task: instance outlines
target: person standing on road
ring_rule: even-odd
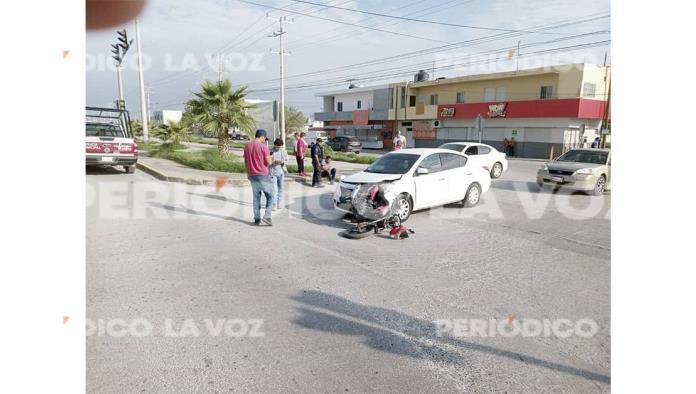
[[[306,133],[301,132],[298,138],[295,143],[295,155],[297,163],[298,169],[298,175],[302,176],[306,176],[304,165],[304,159],[307,149],[307,145],[304,139]]]
[[[514,137],[512,137],[509,142],[509,144],[510,156],[513,157],[515,156],[515,150],[516,142]]]
[[[397,150],[405,149],[406,147],[406,138],[402,135],[400,130],[397,130],[397,133],[393,140],[393,144],[395,152]]]
[[[284,176],[287,171],[286,166],[288,159],[288,154],[284,148],[282,139],[279,138],[274,141],[273,151],[271,152],[272,158],[272,162],[270,168],[270,174],[273,178],[275,190],[274,191],[274,210],[278,210],[282,209],[283,202],[283,198]]]
[[[509,141],[507,137],[505,137],[503,141],[502,147],[503,149],[503,153],[504,151],[507,156],[510,156],[509,147]]]
[[[253,203],[254,223],[259,226],[262,222],[268,225],[272,225],[271,215],[274,198],[274,188],[272,180],[269,174],[269,166],[274,162],[266,144],[267,137],[265,129],[258,129],[255,135],[255,139],[245,145],[243,154],[247,175],[252,188],[253,198]],[[264,215],[262,220],[260,210],[261,194],[265,195],[266,202]]]
[[[322,138],[317,138],[311,149],[312,162],[313,166],[313,170],[312,187],[321,187],[321,183],[322,161],[324,157],[322,142]]]
[[[598,137],[597,136],[593,142],[592,141],[591,148],[599,148],[600,144],[600,138]]]

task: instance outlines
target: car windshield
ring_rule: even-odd
[[[593,163],[591,164],[606,164],[608,157],[608,152],[602,151],[580,150],[572,150],[567,152],[558,158],[557,161],[568,162]]]
[[[383,156],[368,167],[365,171],[371,173],[394,174],[405,174],[411,169],[420,156],[416,154],[395,153]]]
[[[441,146],[440,145],[440,149],[444,149],[451,150],[459,152],[463,151],[464,148],[466,148],[466,145],[457,144],[453,144],[449,143],[451,144],[445,144]]]

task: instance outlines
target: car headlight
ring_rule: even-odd
[[[543,171],[548,171],[549,169],[547,164],[544,164],[541,169]]]
[[[593,171],[589,168],[584,168],[576,171],[576,174],[583,175],[590,175],[592,172]]]

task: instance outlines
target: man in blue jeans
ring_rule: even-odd
[[[265,143],[267,133],[263,128],[256,131],[254,140],[246,144],[244,148],[244,159],[247,174],[251,184],[253,196],[253,201],[254,223],[259,226],[262,222],[267,225],[272,226],[271,216],[274,199],[274,185],[269,174],[269,166],[272,162],[272,157]],[[260,206],[261,196],[262,192],[265,196],[266,202],[264,215],[261,219]]]

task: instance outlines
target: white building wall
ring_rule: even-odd
[[[373,92],[358,92],[354,93],[350,93],[335,95],[334,104],[334,111],[338,111],[338,103],[341,102],[343,103],[343,112],[353,111],[358,109],[357,106],[357,101],[360,100],[361,102],[361,109],[371,109],[373,105]]]

